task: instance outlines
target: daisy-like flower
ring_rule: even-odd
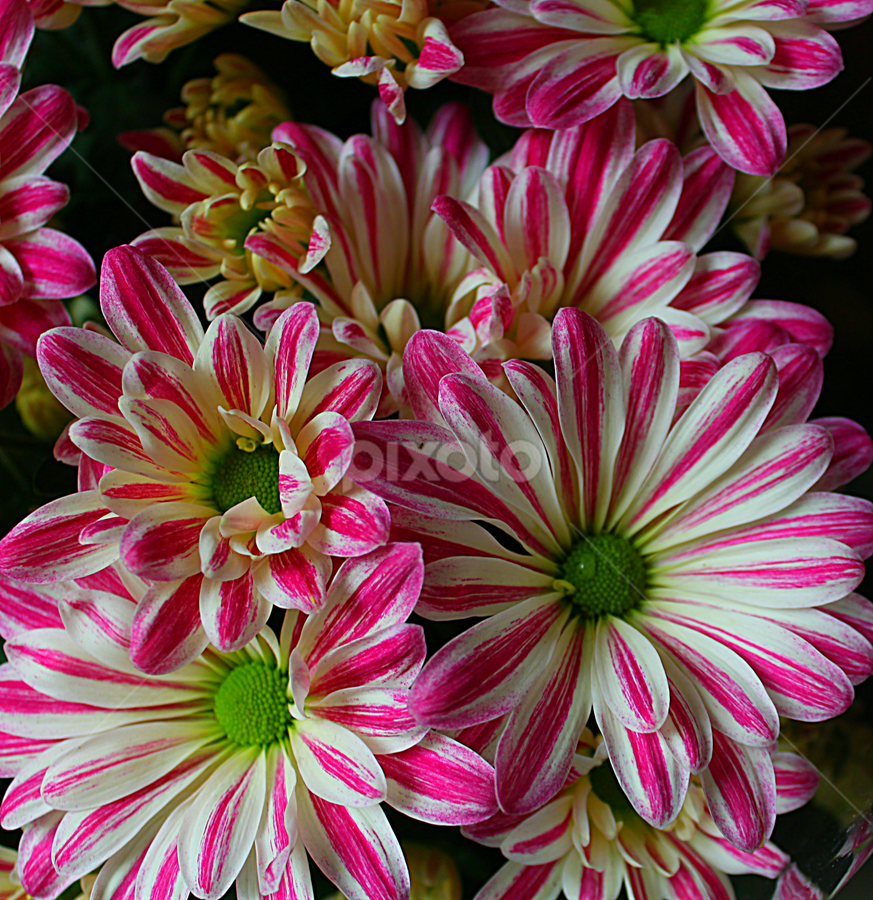
[[[70,427],[69,439],[88,459],[103,464],[81,491],[42,507],[17,526],[0,545],[0,566],[7,575],[41,583],[81,577],[121,558],[128,569],[153,583],[144,603],[138,606],[133,659],[147,671],[169,671],[197,655],[209,639],[226,652],[246,644],[264,626],[273,604],[310,611],[321,605],[332,556],[349,557],[366,553],[386,541],[390,519],[384,502],[362,489],[340,490],[355,444],[349,422],[373,416],[380,395],[381,375],[373,362],[353,361],[332,366],[307,381],[308,368],[319,330],[314,306],[298,304],[278,321],[265,348],[237,317],[223,316],[204,333],[192,307],[161,265],[130,248],[121,246],[104,256],[100,307],[117,340],[78,328],[57,329],[43,339],[38,350],[41,369],[54,395],[79,419]],[[152,627],[160,630],[162,646],[149,643]]]
[[[774,174],[785,155],[786,135],[783,118],[765,88],[806,90],[829,82],[842,68],[841,50],[833,38],[807,17],[807,0],[548,0],[501,0],[498,7],[464,18],[449,30],[452,38],[464,54],[467,64],[453,79],[493,92],[496,117],[512,125],[565,128],[599,115],[622,97],[649,98],[666,95],[690,74],[695,81],[698,113],[707,138],[722,158],[740,171],[763,175]],[[819,12],[844,5],[838,0],[821,0]]]
[[[325,220],[319,213],[302,178],[306,166],[288,147],[276,143],[259,151],[256,161],[237,164],[213,151],[191,149],[183,155],[181,164],[144,151],[137,152],[132,159],[133,170],[147,198],[157,207],[178,217],[180,225],[153,229],[137,237],[131,244],[156,259],[168,269],[178,284],[205,282],[219,275],[221,279],[210,287],[203,300],[208,319],[227,313],[240,315],[252,307],[266,290],[289,302],[300,298],[301,290],[295,278],[246,249],[247,237],[256,232],[270,233],[308,271],[322,259],[331,243]]]
[[[168,110],[164,116],[166,126],[147,130],[126,132],[118,136],[119,143],[133,152],[142,150],[175,162],[181,162],[184,151],[192,149],[210,151],[225,157],[238,164],[256,161],[259,153],[271,144],[271,132],[276,126],[292,117],[283,92],[251,61],[237,54],[225,53],[214,59],[215,77],[193,79],[184,85],[180,96],[185,105]]]
[[[807,721],[829,718],[850,706],[856,684],[873,671],[873,648],[850,621],[870,604],[851,593],[864,575],[862,558],[873,551],[873,503],[826,492],[840,480],[842,462],[830,469],[835,444],[827,426],[803,423],[812,406],[778,394],[777,365],[763,352],[741,355],[722,367],[674,424],[679,385],[679,350],[667,324],[650,318],[632,328],[618,353],[600,324],[578,309],[559,312],[552,335],[557,385],[535,365],[515,360],[503,366],[518,401],[509,398],[455,352],[455,373],[444,376],[448,337],[423,331],[407,348],[407,385],[419,417],[442,421],[358,423],[354,477],[392,503],[393,539],[421,540],[428,565],[419,613],[434,620],[485,617],[433,655],[413,687],[411,706],[418,720],[433,727],[462,728],[506,715],[496,753],[497,791],[502,810],[519,815],[540,807],[562,787],[592,708],[621,785],[643,820],[663,828],[679,815],[692,774],[698,774],[713,817],[727,838],[745,851],[759,847],[772,831],[776,806],[769,746],[779,734],[779,715]],[[478,523],[483,520],[510,539],[501,542]]]
[[[867,219],[871,209],[871,201],[863,192],[864,180],[853,171],[871,156],[871,146],[867,141],[847,137],[847,130],[840,128],[817,130],[811,125],[796,125],[789,128],[787,160],[771,180],[741,173],[737,178],[730,202],[732,228],[757,259],[761,259],[771,249],[802,255],[844,258],[855,252],[856,240],[846,234],[850,227]]]
[[[213,30],[234,20],[239,13],[249,5],[250,0],[115,0],[117,5],[143,16],[150,16],[146,20],[128,29],[119,36],[113,48],[112,63],[119,68],[141,58],[152,63],[162,62],[171,51],[191,43]]]
[[[280,11],[258,11],[239,16],[242,22],[288,39],[309,43],[318,58],[331,67],[333,74],[342,77],[354,77],[377,87],[381,99],[397,122],[402,124],[406,115],[404,93],[407,88],[425,89],[458,71],[464,63],[463,57],[450,39],[445,24],[430,14],[427,0],[286,0]]]
[[[759,265],[746,255],[726,251],[695,256],[714,233],[730,196],[735,173],[707,146],[681,158],[674,144],[664,139],[648,142],[635,152],[634,114],[630,101],[622,99],[596,120],[562,131],[530,130],[523,135],[512,152],[485,171],[470,202],[458,195],[438,197],[433,207],[480,265],[458,285],[446,314],[447,331],[479,363],[499,373],[499,362],[507,358],[550,359],[550,324],[556,313],[563,307],[578,307],[595,316],[617,343],[641,319],[654,313],[671,325],[685,359],[708,346],[712,329],[744,307],[759,278]]]
[[[128,661],[136,604],[122,595],[71,588],[58,603],[64,627],[15,628],[5,647],[10,663],[0,668],[0,746],[14,743],[23,759],[0,807],[4,828],[24,827],[19,853],[22,884],[42,884],[39,897],[56,897],[63,884],[101,867],[91,896],[156,900],[189,896],[217,900],[236,883],[239,898],[312,897],[307,856],[352,900],[405,900],[410,882],[401,850],[381,807],[383,802],[417,819],[454,826],[479,821],[495,812],[492,767],[467,746],[418,726],[407,710],[408,687],[426,656],[422,628],[405,623],[418,597],[422,576],[421,550],[415,545],[393,544],[343,564],[334,575],[324,609],[311,617],[289,610],[279,640],[269,628],[234,654],[208,648],[181,671],[162,677],[144,677]],[[16,612],[5,610],[5,630]]]
[[[634,900],[659,900],[681,896],[685,900],[734,900],[735,893],[726,875],[756,875],[775,880],[790,862],[789,856],[769,841],[751,853],[738,850],[723,838],[709,812],[703,791],[695,780],[675,821],[663,830],[654,829],[637,815],[622,793],[602,743],[585,730],[565,786],[554,799],[527,817],[501,814],[464,830],[467,835],[480,842],[500,848],[509,861],[476,895],[476,900],[554,900],[562,893],[569,900],[616,900],[623,887]],[[804,805],[815,792],[818,778],[815,768],[793,753],[771,753],[776,775],[777,810],[782,814]]]
[[[372,106],[373,137],[357,134],[344,143],[320,129],[288,122],[275,130],[273,138],[292,149],[306,169],[303,179],[331,239],[320,266],[314,268],[277,234],[261,230],[247,238],[246,249],[295,279],[317,299],[323,328],[316,357],[316,367],[357,356],[376,361],[385,373],[385,395],[379,411],[380,417],[406,407],[402,373],[402,356],[408,339],[423,326],[444,328],[452,291],[472,267],[470,255],[430,209],[435,198],[444,191],[466,197],[487,165],[488,149],[476,134],[469,111],[459,103],[441,107],[424,133],[411,120],[399,127],[380,103]],[[255,323],[266,329],[294,297],[278,296],[257,310]]]
[[[56,85],[43,85],[17,96],[21,78],[20,70],[34,33],[34,15],[26,0],[0,0],[0,408],[6,405],[14,398],[23,377],[23,356],[34,357],[37,338],[47,329],[71,322],[60,298],[75,296],[95,284],[94,264],[80,243],[44,224],[69,202],[68,187],[41,174],[71,142],[78,128],[78,110],[70,94]]]

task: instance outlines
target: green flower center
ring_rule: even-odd
[[[632,17],[640,28],[643,37],[662,46],[689,40],[702,30],[707,18],[709,0],[634,0]]]
[[[255,497],[267,513],[272,514],[282,511],[279,493],[279,454],[273,445],[256,446],[246,439],[240,438],[237,443],[218,464],[213,479],[212,488],[214,501],[219,511],[224,512],[242,501]]]
[[[616,777],[610,763],[606,761],[599,766],[593,769],[588,775],[593,792],[601,801],[610,806],[614,813],[619,813],[618,818],[638,817]]]
[[[292,721],[287,696],[288,677],[277,669],[262,662],[251,662],[232,670],[222,683],[215,697],[214,710],[216,718],[230,740],[242,746],[270,745],[280,739],[287,730]]]
[[[591,536],[584,536],[574,545],[561,564],[558,586],[566,592],[566,599],[585,619],[595,619],[608,615],[621,616],[638,606],[644,596],[646,584],[646,570],[642,557],[628,540],[616,534],[602,534]]]

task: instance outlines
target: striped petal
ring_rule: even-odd
[[[485,820],[498,809],[494,791],[494,769],[476,753],[456,740],[432,731],[411,748],[378,758],[387,780],[387,804],[413,818],[437,825],[464,825]]]
[[[11,105],[0,122],[0,144],[7,149],[0,164],[0,181],[24,174],[41,174],[56,157],[67,147],[77,131],[77,114],[75,101],[67,91],[56,85],[42,85],[20,95]]]
[[[266,356],[273,364],[275,375],[276,399],[279,415],[288,419],[294,414],[300,401],[319,331],[318,317],[315,308],[309,304],[299,302],[280,316],[270,333],[265,349]]]
[[[556,794],[566,781],[581,732],[590,714],[593,692],[590,686],[591,657],[594,652],[592,635],[584,629],[568,627],[557,641],[551,658],[528,689],[519,706],[510,714],[498,745],[495,763],[497,774],[497,791],[501,810],[511,814],[531,813]]]
[[[484,886],[477,895],[477,900],[555,900],[560,895],[562,887],[562,870],[561,861],[529,866],[514,862],[506,863]],[[586,900],[589,895],[585,894]]]
[[[309,855],[322,871],[342,892],[349,900],[402,900],[409,895],[410,888],[408,870],[399,844],[382,810],[375,806],[363,808],[335,805],[303,789],[297,788],[300,835]]]
[[[52,502],[38,509],[13,528],[0,542],[0,566],[7,576],[25,581],[40,583],[60,581],[81,577],[97,572],[116,561],[119,553],[117,544],[82,544],[79,540],[80,531],[105,516],[106,510],[97,491],[85,491]]]
[[[772,833],[776,812],[776,786],[773,765],[767,749],[740,745],[715,730],[713,756],[709,766],[700,776],[710,811],[717,825],[728,840],[743,851],[752,852],[762,846]]]
[[[554,594],[527,600],[472,627],[436,652],[422,671],[411,692],[410,705],[417,719],[433,727],[456,728],[492,719],[516,707],[528,693],[538,672],[551,656],[555,640],[568,618]]]
[[[231,581],[216,581],[206,578],[201,579],[200,596],[200,615],[205,633],[216,646],[225,652],[239,650],[252,640],[265,626],[272,606],[256,589],[250,570],[243,576]]]
[[[213,511],[208,508],[189,503],[168,502],[156,504],[138,513],[126,528],[121,544],[121,556],[129,570],[145,578],[166,581],[170,581],[190,576],[200,571],[199,534]]]
[[[103,260],[100,285],[100,304],[106,321],[122,345],[133,352],[141,350],[157,350],[175,357],[190,365],[203,337],[202,327],[192,306],[165,269],[159,263],[132,247],[121,246],[107,252]]]
[[[248,748],[234,754],[213,773],[198,793],[196,802],[192,803],[179,831],[178,857],[180,869],[187,885],[198,895],[209,900],[218,900],[233,884],[251,850],[263,810],[266,787],[266,764],[264,751],[259,748]]]
[[[137,151],[131,161],[132,168],[143,191],[149,201],[162,210],[178,216],[190,205],[206,199],[209,195],[199,188],[190,173],[180,164],[143,151]]]

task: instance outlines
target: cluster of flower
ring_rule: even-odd
[[[56,85],[16,94],[34,26],[65,27],[81,11],[76,3],[0,0],[0,406],[18,393],[27,356],[71,418],[56,443],[56,458],[78,468],[78,491],[39,507],[0,541],[0,775],[13,779],[0,806],[2,827],[22,830],[18,856],[0,856],[0,897],[52,898],[81,889],[90,900],[218,900],[233,888],[240,900],[312,900],[310,860],[351,900],[406,900],[415,881],[382,804],[426,823],[455,826],[509,860],[476,895],[483,900],[616,900],[732,900],[731,874],[776,878],[786,898],[804,879],[771,837],[777,815],[803,806],[818,787],[816,768],[778,742],[782,722],[820,723],[846,711],[873,668],[873,605],[855,593],[873,546],[873,503],[835,491],[870,466],[873,444],[863,428],[844,418],[812,419],[833,330],[821,314],[793,302],[752,298],[767,248],[843,257],[855,246],[843,232],[870,212],[856,168],[870,148],[840,131],[788,130],[765,88],[807,89],[831,80],[843,63],[830,31],[870,14],[873,0],[336,0],[286,0],[281,12],[246,12],[241,21],[311,46],[336,72],[378,85],[370,134],[346,139],[292,120],[283,92],[245,58],[221,55],[216,78],[191,81],[163,127],[121,135],[144,195],[174,220],[105,254],[98,291],[103,322],[74,328],[63,302],[95,284],[94,266],[81,245],[45,224],[69,200],[67,188],[40,175],[88,118]],[[114,61],[154,60],[244,11],[246,0],[117,0],[151,18],[119,37]],[[448,77],[493,93],[496,117],[524,129],[509,152],[492,162],[463,104],[444,104],[424,131],[405,117],[404,92]],[[727,212],[752,253],[703,252]],[[429,654],[423,620],[476,620]],[[202,318],[179,286],[208,282]],[[856,828],[852,851],[868,846],[869,829]]]

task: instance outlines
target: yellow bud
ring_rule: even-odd
[[[21,387],[16,397],[16,407],[23,423],[28,430],[37,437],[49,441],[58,437],[67,423],[73,418],[72,414],[53,396],[45,382],[35,360],[29,357],[24,357],[24,369]]]

